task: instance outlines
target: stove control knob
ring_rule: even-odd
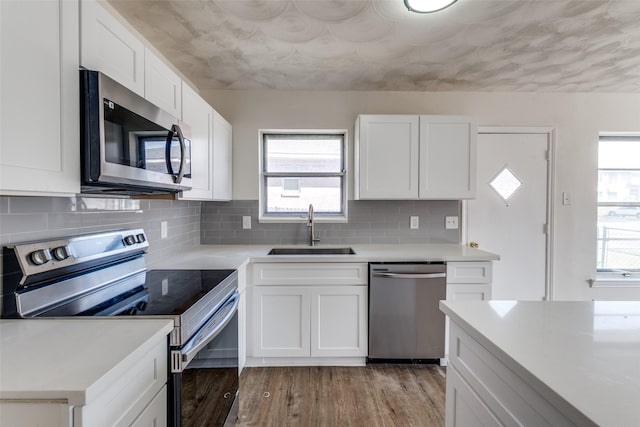
[[[42,265],[46,263],[51,260],[51,254],[49,250],[47,249],[40,249],[30,253],[29,257],[32,263],[36,265]]]
[[[67,247],[65,246],[61,246],[54,248],[52,251],[53,258],[54,258],[59,261],[61,261],[67,259],[70,255],[70,254]]]
[[[147,303],[145,301],[141,301],[136,305],[136,309],[139,311],[145,311],[146,307],[147,307]]]
[[[138,243],[144,243],[146,240],[146,238],[144,234],[141,233],[136,235]]]
[[[136,243],[137,243],[136,238],[134,235],[129,235],[125,237],[124,240],[125,245],[130,246]]]

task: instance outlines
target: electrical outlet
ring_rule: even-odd
[[[419,227],[419,216],[410,216],[410,229],[418,229]]]
[[[446,216],[445,219],[445,229],[457,229],[459,228],[458,223],[458,216]]]
[[[168,294],[169,290],[169,285],[168,278],[166,278],[162,280],[161,285],[161,292],[162,296],[164,296]]]
[[[243,215],[242,220],[243,229],[251,229],[251,216],[244,216]]]
[[[168,237],[168,232],[167,221],[161,221],[161,239],[164,239]]]

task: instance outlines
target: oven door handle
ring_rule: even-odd
[[[229,323],[236,312],[239,304],[239,294],[235,291],[227,300],[221,308],[207,321],[193,338],[180,350],[181,356],[181,364],[182,369],[186,368],[190,361],[195,357],[197,353],[216,337],[225,327]]]

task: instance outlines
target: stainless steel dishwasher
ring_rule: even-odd
[[[439,301],[446,298],[446,264],[401,264],[389,263],[379,264],[371,263],[369,270],[370,279],[369,286],[369,353],[368,358],[370,362],[401,361],[429,363],[438,363],[444,356],[445,326],[445,315],[438,309]]]

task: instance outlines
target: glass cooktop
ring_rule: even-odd
[[[149,301],[146,307],[137,314],[143,315],[155,315],[182,314],[204,295],[213,289],[235,271],[233,270],[147,270],[145,286],[149,293]]]

